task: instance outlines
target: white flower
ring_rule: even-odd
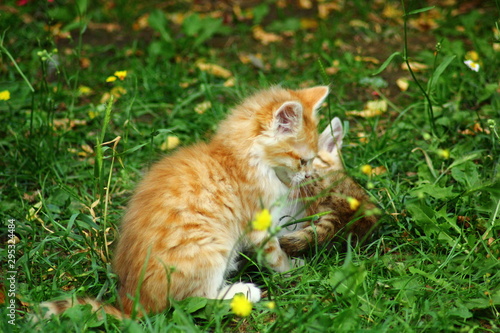
[[[479,63],[475,62],[472,60],[465,60],[464,63],[466,65],[472,70],[476,72],[478,72],[480,68],[480,67]]]

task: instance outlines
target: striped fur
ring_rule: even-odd
[[[340,154],[343,133],[342,124],[338,118],[334,118],[330,126],[326,128],[319,138],[319,152],[313,163],[313,175],[310,183],[300,188],[301,196],[305,198],[317,198],[307,208],[307,215],[330,212],[320,217],[313,225],[303,224],[301,229],[283,235],[280,239],[280,244],[283,250],[289,255],[298,255],[316,245],[322,245],[335,237],[340,230],[351,232],[361,240],[371,231],[377,221],[377,217],[371,212],[365,213],[366,211],[373,210],[376,206],[372,203],[364,190],[351,178],[347,174],[344,169]],[[354,198],[360,202],[359,208],[352,210],[348,201],[348,197]]]

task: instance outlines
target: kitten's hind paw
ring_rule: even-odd
[[[291,269],[293,269],[301,267],[305,265],[305,260],[300,258],[291,258]]]
[[[232,299],[236,294],[241,293],[245,295],[250,302],[255,303],[260,301],[261,297],[261,290],[255,285],[251,283],[240,283],[242,282],[229,285],[224,287],[219,291],[218,296],[219,299]]]

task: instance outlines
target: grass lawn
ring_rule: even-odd
[[[65,332],[98,331],[158,332],[500,332],[500,1],[468,0],[401,1],[281,0],[239,2],[219,1],[86,1],[20,1],[8,0],[0,3],[0,229],[2,266],[0,332]],[[229,109],[252,91],[277,84],[292,88],[326,84],[332,88],[327,105],[321,110],[321,129],[334,115],[349,123],[342,153],[349,173],[365,187],[383,212],[378,228],[364,246],[349,246],[347,242],[306,255],[306,264],[282,276],[251,260],[247,268],[232,278],[250,280],[265,289],[264,300],[254,305],[251,315],[241,318],[231,311],[230,302],[194,298],[174,303],[168,311],[137,320],[119,321],[110,316],[98,317],[85,306],[72,308],[63,315],[36,323],[27,320],[32,307],[42,301],[87,295],[114,304],[117,281],[110,264],[118,228],[128,199],[145,169],[177,147],[209,139]],[[365,164],[372,166],[372,174],[360,171]]]

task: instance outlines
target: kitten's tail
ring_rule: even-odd
[[[92,311],[97,313],[100,317],[102,314],[102,310],[106,313],[111,315],[119,319],[124,319],[130,317],[128,315],[117,308],[111,305],[105,305],[98,301],[94,299],[88,298],[75,298],[71,299],[65,299],[61,300],[44,302],[40,304],[40,309],[45,310],[42,318],[49,318],[53,315],[60,315],[68,309],[78,304],[83,305],[88,304],[92,306]]]

